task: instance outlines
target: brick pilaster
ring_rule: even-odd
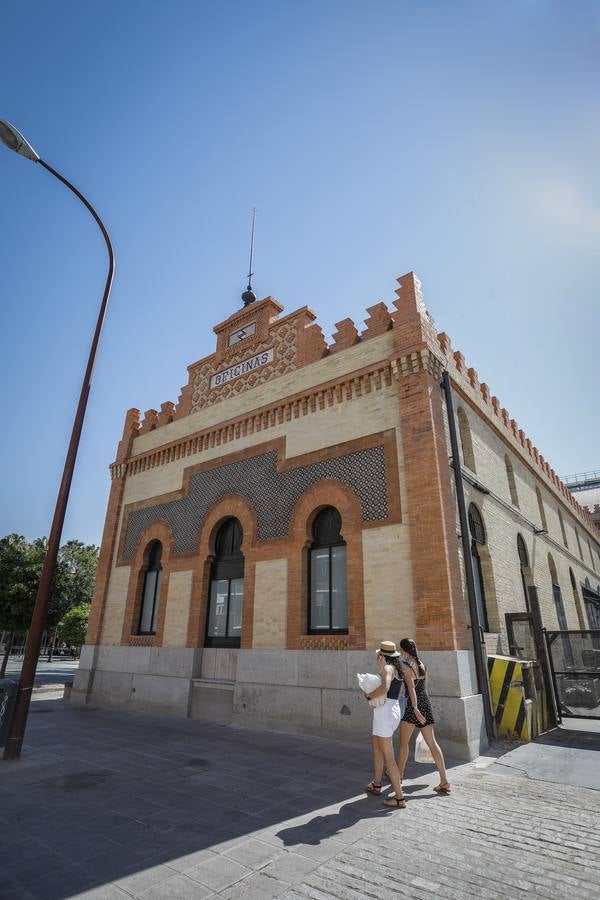
[[[115,464],[112,469],[112,480],[97,569],[85,644],[95,645],[100,642],[105,604],[114,554],[126,480],[126,465],[118,465],[124,462],[130,454],[132,442],[139,429],[139,410],[131,409],[127,412],[122,439],[118,446]]]
[[[408,518],[409,522],[416,625],[417,629],[415,639],[420,649],[437,650],[467,649],[469,645],[460,572],[456,522],[445,434],[440,382],[444,364],[433,320],[424,305],[419,281],[412,272],[401,278],[394,320],[395,355],[398,365],[398,386]]]

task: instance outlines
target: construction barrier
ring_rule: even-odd
[[[499,736],[528,742],[548,729],[548,716],[546,699],[541,674],[537,662],[510,657],[491,655],[487,659],[493,711]]]

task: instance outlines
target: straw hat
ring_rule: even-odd
[[[389,657],[399,657],[401,654],[397,651],[395,643],[390,641],[381,641],[377,652]]]

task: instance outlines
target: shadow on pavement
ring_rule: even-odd
[[[592,731],[575,730],[571,728],[563,728],[559,727],[536,738],[535,743],[543,745],[561,746],[575,749],[594,750],[600,750],[600,733]]]
[[[383,799],[363,796],[363,788],[371,776],[371,754],[368,734],[364,745],[230,726],[70,705],[62,701],[41,701],[32,706],[24,754],[20,762],[0,763],[0,870],[0,898],[58,900],[75,896],[111,900],[128,895],[148,900],[184,896],[203,897],[226,890],[227,898],[242,896],[260,870],[280,892],[375,827],[382,818],[403,813],[383,807]],[[409,765],[406,776],[434,772],[432,767]],[[413,789],[429,786],[420,779]]]

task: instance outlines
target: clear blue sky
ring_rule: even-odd
[[[316,311],[328,337],[342,317],[363,321],[366,307],[382,299],[391,304],[397,275],[415,269],[439,330],[445,330],[560,474],[599,467],[598,364],[600,247],[599,100],[600,7],[597,2],[397,0],[239,0],[34,1],[1,7],[2,67],[0,115],[20,127],[40,153],[86,193],[104,217],[117,251],[117,275],[88,412],[64,536],[99,542],[109,487],[108,473],[128,406],[144,410],[177,398],[188,364],[213,350],[212,327],[237,308],[246,270],[250,208],[258,206],[255,291],[276,296],[289,311],[306,303]],[[81,205],[42,169],[0,148],[1,347],[2,412],[0,535],[13,530],[33,537],[47,532],[105,271],[103,240]]]

